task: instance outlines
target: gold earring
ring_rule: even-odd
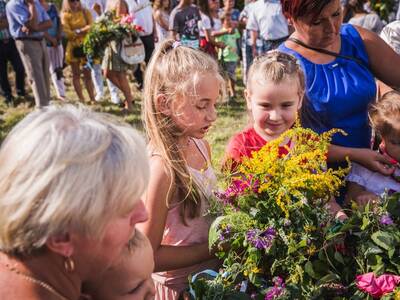
[[[64,262],[64,267],[67,273],[72,273],[75,269],[75,264],[72,258],[70,257],[65,257]]]

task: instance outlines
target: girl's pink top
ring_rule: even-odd
[[[203,200],[201,204],[201,216],[193,219],[187,218],[186,220],[187,226],[183,222],[180,213],[180,205],[178,204],[169,209],[161,245],[180,246],[189,246],[204,243],[208,241],[208,231],[213,219],[208,216],[204,216],[209,206],[208,201]],[[217,265],[217,260],[213,259],[189,267],[163,272],[153,274],[153,278],[155,282],[171,288],[176,291],[183,291],[188,285],[188,276],[205,269],[214,269]],[[204,170],[199,170],[188,167],[193,179],[202,190],[207,199],[213,196],[213,192],[216,186],[217,179],[211,165],[206,146],[202,140],[192,139],[201,153],[207,161],[208,167]]]

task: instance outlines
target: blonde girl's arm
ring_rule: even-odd
[[[344,162],[347,158],[362,165],[372,171],[378,172],[384,175],[388,175],[392,174],[394,170],[392,167],[388,167],[390,164],[390,160],[384,156],[377,152],[366,148],[354,148],[339,146],[331,144],[328,150],[328,162]]]
[[[154,251],[155,267],[155,272],[171,270],[190,266],[207,260],[213,257],[209,254],[208,243],[204,243],[192,246],[171,246],[161,245],[165,226],[168,213],[168,209],[166,205],[167,196],[171,182],[171,178],[165,169],[165,164],[161,157],[153,156],[150,163],[151,175],[147,191],[145,197],[145,205],[148,211],[149,217],[148,221],[137,227],[149,238]]]

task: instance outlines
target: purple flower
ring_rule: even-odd
[[[382,215],[380,219],[380,224],[385,225],[393,225],[394,223],[392,219],[388,213],[383,215]]]
[[[267,230],[263,231],[262,231],[258,229],[253,229],[249,230],[246,234],[246,238],[249,243],[255,247],[260,250],[263,249],[267,249],[272,246],[272,242],[276,235],[276,232],[274,228],[268,228]]]
[[[229,225],[227,225],[221,232],[219,236],[219,240],[222,241],[224,241],[226,237],[228,237],[231,231],[231,226]]]
[[[268,289],[268,290],[265,296],[264,300],[272,300],[280,296],[283,292],[285,288],[285,284],[282,278],[280,277],[274,277],[273,280],[274,286]]]
[[[233,204],[233,200],[237,197],[251,191],[257,194],[259,186],[259,182],[258,180],[254,180],[250,175],[248,178],[244,179],[236,179],[232,181],[230,186],[223,192],[216,192],[215,194],[218,198],[222,200],[224,204]]]

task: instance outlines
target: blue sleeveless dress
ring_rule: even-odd
[[[288,48],[283,44],[280,45],[279,50],[293,55],[299,60],[305,73],[306,81],[306,110],[311,117],[306,119],[303,125],[312,129],[320,133],[333,128],[339,128],[344,130],[349,135],[345,136],[337,133],[333,138],[332,143],[340,146],[362,148],[370,148],[371,132],[368,122],[367,112],[369,104],[375,100],[376,94],[376,86],[374,77],[369,68],[369,59],[363,42],[357,30],[351,24],[344,24],[341,28],[341,45],[340,54],[357,58],[363,62],[363,66],[355,61],[343,58],[336,58],[332,62],[325,64],[315,64],[293,50]]]

